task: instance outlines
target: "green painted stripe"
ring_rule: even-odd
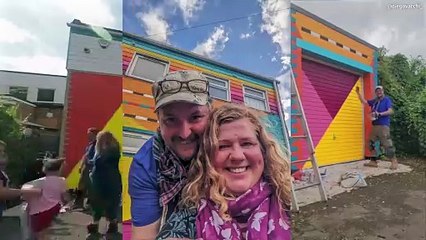
[[[135,133],[144,134],[152,136],[156,134],[157,133],[152,131],[140,129],[136,128],[123,126],[123,131],[131,132]]]

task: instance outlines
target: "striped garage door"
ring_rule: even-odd
[[[302,61],[303,81],[300,93],[309,128],[316,151],[316,156],[320,165],[326,165],[362,159],[364,154],[363,117],[362,105],[358,99],[355,90],[356,86],[361,86],[361,77],[355,74],[317,62],[311,60],[303,59]]]

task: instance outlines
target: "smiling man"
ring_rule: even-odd
[[[391,138],[390,131],[390,117],[393,113],[392,100],[384,94],[384,90],[382,86],[377,86],[375,89],[376,98],[369,100],[367,100],[360,94],[358,86],[356,89],[357,94],[361,102],[371,107],[371,120],[373,125],[372,130],[370,134],[370,149],[375,156],[376,154],[376,141],[379,140],[381,145],[384,149],[385,156],[391,160],[390,170],[397,170],[398,164],[395,154],[395,149]],[[379,167],[376,159],[372,157],[371,161],[363,165],[369,167]]]
[[[196,156],[202,136],[205,130],[210,110],[208,87],[208,81],[200,72],[187,70],[169,73],[164,80],[154,83],[153,88],[153,95],[155,99],[155,110],[157,114],[160,126],[157,134],[146,142],[136,154],[131,165],[129,175],[129,194],[131,198],[132,232],[132,239],[137,240],[154,239],[158,233],[161,223],[166,221],[173,211],[180,199],[180,193],[186,183],[188,169],[192,159]]]

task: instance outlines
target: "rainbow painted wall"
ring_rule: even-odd
[[[328,165],[362,159],[369,155],[367,138],[371,129],[371,124],[368,119],[368,109],[361,104],[355,91],[356,87],[362,88],[367,99],[372,97],[373,89],[377,81],[377,48],[332,24],[293,4],[291,4],[291,63],[298,91],[299,91],[310,134],[311,134],[317,160],[320,166]],[[290,144],[292,156],[292,161],[307,159],[309,155],[306,139],[300,138],[290,139]],[[304,135],[301,118],[296,115],[302,111],[292,99],[291,106],[291,136]],[[295,166],[299,169],[311,167],[310,163],[302,164]]]

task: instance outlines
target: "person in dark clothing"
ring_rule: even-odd
[[[74,208],[84,208],[84,199],[88,196],[88,203],[90,200],[90,191],[89,193],[90,186],[90,182],[89,175],[92,170],[93,166],[92,160],[95,154],[96,136],[100,130],[92,127],[87,130],[88,141],[88,145],[86,147],[85,152],[82,158],[82,164],[79,170],[80,174],[80,177],[76,194],[76,198],[74,202]]]
[[[91,202],[93,222],[87,226],[88,234],[87,239],[96,239],[100,235],[98,231],[99,222],[103,215],[109,222],[107,234],[112,234],[117,233],[118,229],[117,225],[118,219],[118,214],[121,200],[122,184],[121,175],[119,169],[120,152],[120,147],[118,142],[111,132],[103,131],[97,135],[96,151],[95,156],[93,159],[93,168],[90,174],[92,203]]]

